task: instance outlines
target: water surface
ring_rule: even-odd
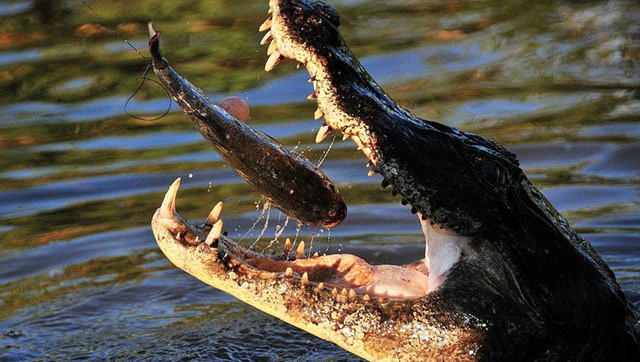
[[[248,99],[253,114],[250,123],[317,162],[330,143],[313,144],[319,122],[312,120],[315,104],[304,99],[311,89],[304,71],[297,71],[293,62],[285,62],[269,75],[262,70],[266,57],[257,28],[267,16],[267,0],[137,1],[96,0],[88,2],[100,18],[78,1],[8,1],[0,6],[0,360],[120,359],[151,360],[207,359],[331,361],[357,359],[344,351],[255,310],[175,269],[159,252],[148,225],[167,188],[176,177],[184,178],[177,205],[184,217],[201,220],[218,200],[225,201],[224,219],[231,236],[251,246],[263,229],[262,200],[225,164],[174,105],[169,115],[156,122],[141,121],[128,116],[123,105],[139,84],[146,62],[112,31],[116,30],[146,54],[146,21],[153,18],[163,34],[163,50],[176,69],[216,99],[235,94]],[[402,1],[330,1],[342,15],[342,33],[363,64],[393,97],[417,115],[493,138],[517,153],[528,176],[611,265],[631,302],[640,305],[640,6],[635,1]],[[424,251],[416,218],[387,191],[379,191],[380,177],[367,177],[364,159],[351,143],[337,140],[321,168],[336,182],[349,207],[349,216],[339,227],[329,231],[302,227],[297,238],[313,239],[313,250],[344,250],[378,263],[405,263]],[[152,118],[164,113],[168,102],[161,88],[147,82],[126,110]],[[296,224],[290,221],[281,237],[272,243],[277,225],[284,226],[286,217],[271,209],[269,227],[256,247],[281,248],[284,237],[296,237]]]

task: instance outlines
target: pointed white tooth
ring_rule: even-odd
[[[268,14],[272,14],[273,13],[273,9],[270,7],[269,6]]]
[[[274,51],[269,57],[265,65],[265,71],[268,72],[274,69],[276,65],[280,62],[282,58],[280,53],[278,51]]]
[[[301,241],[298,246],[296,250],[296,258],[300,258],[304,256],[305,252],[305,245],[304,241]]]
[[[344,133],[343,135],[343,139],[341,140],[345,141],[350,137],[347,133]]]
[[[272,18],[270,17],[259,27],[259,31],[261,32],[270,29],[272,24]]]
[[[311,100],[317,98],[317,95],[314,93],[316,92],[312,93],[306,98],[309,100]]]
[[[320,143],[331,133],[331,129],[329,125],[325,124],[323,124],[318,131],[315,140],[316,143]]]
[[[217,241],[220,239],[221,231],[222,233],[223,222],[222,220],[218,220],[213,226],[206,239],[205,238],[205,243],[210,246],[211,246]]]
[[[317,109],[314,113],[314,119],[316,120],[320,119],[323,115],[323,113],[318,107]]]
[[[222,211],[223,205],[224,204],[220,201],[214,206],[209,214],[205,223],[205,224],[210,226],[214,224],[218,221]]]
[[[372,169],[368,172],[367,176],[370,177],[374,176],[377,172],[373,169]]]
[[[260,42],[260,45],[264,45],[268,43],[269,41],[273,40],[272,34],[271,31],[268,31],[264,36]]]
[[[296,65],[296,69],[300,69],[301,65],[302,64],[298,62]]]
[[[277,49],[276,41],[274,40],[272,40],[269,46],[267,51],[267,55],[270,55],[276,51]]]
[[[172,184],[165,195],[160,211],[161,217],[168,218],[173,218],[176,210],[175,201],[176,203],[176,196],[181,182],[181,178],[177,178]]]

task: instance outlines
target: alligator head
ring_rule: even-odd
[[[639,320],[615,280],[615,276],[589,243],[576,234],[523,173],[514,154],[489,139],[416,117],[395,103],[365,71],[338,33],[340,21],[336,10],[317,0],[270,0],[269,18],[259,29],[268,31],[261,43],[270,43],[265,70],[269,71],[285,58],[304,64],[310,75],[318,105],[315,119],[325,119],[315,140],[320,143],[330,132],[339,131],[352,140],[372,164],[371,174],[380,173],[383,187],[389,187],[417,214],[426,238],[425,258],[409,266],[371,265],[352,255],[305,256],[304,244],[294,254],[288,243],[282,256],[263,255],[244,249],[222,234],[218,208],[201,228],[190,225],[175,212],[175,199],[179,182],[173,184],[151,223],[158,243],[171,262],[198,278],[266,312],[370,360],[459,359],[463,358],[516,359],[621,358],[638,354]]]

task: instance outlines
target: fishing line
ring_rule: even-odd
[[[116,34],[138,54],[147,62],[151,61],[146,57],[118,31],[109,27],[105,26],[105,28]],[[80,0],[89,10],[105,24],[108,22],[100,15],[84,0]]]
[[[143,80],[141,82],[133,94],[131,94],[127,100],[124,105],[124,110],[126,114],[133,118],[140,120],[149,121],[153,121],[158,120],[165,117],[169,113],[171,109],[171,97],[169,91],[165,88],[163,84],[156,80],[148,78],[147,76],[152,66],[150,62],[145,69],[143,75],[138,77],[138,78]],[[131,113],[126,109],[129,103],[143,87],[145,81],[149,81],[158,85],[164,90],[167,96],[168,100],[168,104],[167,108],[163,114],[157,117],[153,118],[147,118],[139,117]]]
[[[107,26],[101,25],[106,29],[117,35],[119,37],[140,56],[147,63],[148,63],[142,75],[136,78],[143,80],[141,82],[134,92],[129,96],[124,105],[123,110],[129,116],[135,119],[146,121],[154,121],[165,117],[171,111],[171,97],[169,91],[158,81],[147,77],[152,65],[151,61],[145,56],[130,42],[118,31]],[[145,81],[149,81],[158,85],[164,90],[168,99],[168,104],[167,108],[163,114],[154,118],[148,118],[140,117],[131,113],[127,109],[127,107],[130,102],[138,93],[144,85]],[[104,24],[108,23],[105,19],[84,0],[80,0],[88,10],[89,10]]]
[[[328,155],[329,152],[332,148],[334,144],[334,142],[336,138],[336,134],[334,134],[330,144],[328,148],[325,150],[318,163],[316,167],[319,168],[322,164]]]

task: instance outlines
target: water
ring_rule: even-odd
[[[146,63],[109,29],[116,29],[143,50],[146,42],[145,22],[152,17],[163,34],[163,49],[177,70],[217,99],[233,94],[247,98],[252,108],[251,123],[317,162],[329,143],[312,144],[319,122],[311,120],[315,104],[304,99],[311,90],[305,74],[288,61],[267,75],[262,70],[266,57],[257,28],[266,17],[266,1],[224,1],[220,0],[149,2],[97,0],[88,3],[103,17],[99,19],[78,1],[6,1],[0,9],[0,360],[97,359],[178,360],[182,359],[293,360],[354,360],[353,355],[267,316],[175,269],[159,252],[149,228],[150,219],[171,182],[180,175],[183,179],[177,207],[186,218],[202,219],[219,199],[225,202],[224,223],[236,239],[245,234],[263,210],[259,198],[220,159],[175,106],[167,117],[152,123],[127,117],[123,104],[137,87]],[[640,304],[640,8],[634,1],[393,1],[332,1],[342,15],[342,34],[372,74],[396,100],[418,115],[494,138],[516,152],[530,177],[581,234],[588,238],[614,269],[625,292],[635,304]],[[386,191],[379,191],[379,177],[366,177],[365,161],[351,142],[336,142],[322,168],[336,182],[350,208],[346,222],[330,232],[302,227],[299,238],[314,239],[314,250],[341,249],[377,262],[409,262],[422,251],[420,228],[413,215]],[[161,88],[147,83],[127,110],[149,117],[164,113],[167,101]],[[257,247],[267,247],[285,218],[272,209],[269,228]],[[274,247],[282,248],[282,237],[296,237],[296,225],[291,221]],[[242,242],[251,245],[262,228],[262,221]]]

